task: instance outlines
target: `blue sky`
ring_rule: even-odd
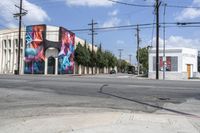
[[[28,15],[24,17],[23,23],[24,25],[37,24],[46,24],[58,26],[62,26],[68,29],[80,29],[91,28],[87,25],[89,24],[93,18],[99,24],[95,27],[106,27],[124,25],[130,25],[148,23],[153,23],[154,17],[153,13],[154,9],[150,7],[146,8],[137,7],[115,4],[106,0],[23,0],[23,4],[24,8],[28,10]],[[128,60],[128,55],[132,53],[132,63],[136,63],[135,55],[136,49],[136,36],[135,38],[136,30],[134,29],[127,30],[121,30],[103,31],[99,31],[97,36],[95,38],[95,42],[98,46],[101,42],[104,49],[111,51],[118,57],[119,55],[118,49],[123,49],[122,55],[123,59]],[[166,29],[166,43],[167,47],[189,47],[196,48],[200,49],[200,33],[199,28],[184,28],[170,27]],[[195,22],[200,20],[200,9],[193,9],[191,8],[187,9],[173,8],[167,7],[166,12],[166,22],[189,22],[195,21]],[[3,28],[8,27],[8,28],[17,26],[17,20],[13,19],[12,13],[19,11],[14,5],[19,3],[19,0],[3,0],[0,4],[0,27]],[[152,36],[152,27],[147,29],[141,29],[140,33],[141,43],[141,48],[155,42],[155,28],[154,30],[153,39]],[[160,0],[164,3],[170,5],[196,6],[200,6],[200,0]],[[153,5],[155,0],[120,0],[118,1],[136,4],[149,5]],[[85,39],[89,42],[91,42],[91,36],[88,35],[88,32],[75,32],[78,37]],[[163,6],[160,9],[160,21],[163,22]],[[162,36],[162,29],[161,27],[160,34],[161,48],[163,43]]]

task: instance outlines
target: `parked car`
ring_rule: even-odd
[[[130,74],[135,74],[135,66],[128,66],[128,70],[127,73]]]
[[[110,73],[111,74],[116,74],[116,71],[115,70],[111,70]]]

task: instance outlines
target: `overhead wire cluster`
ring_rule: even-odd
[[[155,25],[155,14],[154,16],[153,23],[140,24],[130,25],[125,25],[109,27],[101,27],[95,28],[96,31],[101,32],[105,32],[121,30],[132,30],[137,28],[137,25],[139,25],[140,29],[148,29],[152,28],[152,36],[153,36]],[[165,26],[166,28],[183,27],[200,27],[200,22],[169,22],[164,24],[167,26]],[[148,8],[154,8],[155,6],[156,5],[144,4],[136,4],[124,2],[116,0],[106,0],[117,4],[125,5],[126,6],[130,6]],[[190,6],[172,5],[168,5],[167,3],[166,7],[173,8],[191,8],[200,9],[200,7],[195,6]],[[79,33],[89,33],[87,32],[91,29],[87,28],[83,28],[85,29],[71,29],[72,32]],[[46,4],[54,4],[56,2],[61,2],[64,0],[47,1],[40,1],[34,0],[32,1],[37,1],[37,3]],[[1,24],[0,27],[1,27],[5,28],[9,30],[10,28],[6,26]],[[163,23],[160,23],[160,28],[164,27],[163,26]],[[164,6],[164,4],[159,5],[162,6]],[[48,31],[51,32],[56,32],[54,31]],[[24,25],[25,27],[25,22]]]

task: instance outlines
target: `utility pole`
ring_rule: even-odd
[[[132,56],[133,55],[129,54],[129,62],[131,66],[131,60]]]
[[[92,36],[92,76],[93,74],[94,61],[93,63],[94,60],[94,35],[97,35],[97,33],[95,33],[94,29],[94,25],[95,25],[99,24],[95,22],[94,21],[92,18],[92,23],[91,23],[87,25],[91,25],[91,34],[88,34]]]
[[[140,63],[139,58],[139,50],[140,40],[139,33],[140,29],[139,31],[139,25],[137,25],[137,30],[136,28],[137,32],[137,61],[138,61],[137,65],[138,69],[138,74],[139,76],[140,69],[140,65],[139,61]]]
[[[120,66],[120,70],[122,73],[122,69],[121,71],[122,68],[121,65],[122,67],[122,63],[121,58],[123,49],[118,49],[119,53]]]
[[[165,48],[165,22],[166,8],[167,4],[165,2],[164,7],[163,21],[164,23],[163,24],[164,28],[163,26],[163,80],[165,80],[165,76],[166,66],[166,61]]]
[[[21,51],[20,53],[21,49],[20,51],[21,47],[21,30],[22,16],[26,15],[27,14],[27,10],[24,10],[22,7],[22,0],[20,0],[20,6],[15,5],[18,9],[19,7],[19,13],[14,14],[14,17],[19,17],[19,26],[18,41],[18,57],[17,70],[17,74],[20,75],[20,55]],[[22,12],[22,10],[24,11],[26,12]]]
[[[158,0],[156,0],[156,6],[155,4],[156,12],[156,78],[158,81],[159,77],[159,11],[160,1]]]

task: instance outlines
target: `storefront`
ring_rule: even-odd
[[[165,68],[165,79],[173,80],[174,79],[187,79],[191,78],[196,77],[197,73],[198,73],[197,69],[198,63],[197,64],[198,56],[198,51],[197,49],[183,48],[167,48],[165,51],[165,56],[163,59],[163,52],[162,48],[159,52],[159,79],[163,79],[163,69]],[[155,79],[156,75],[156,48],[155,50],[154,48],[149,50],[149,78],[151,79]],[[165,66],[164,68],[163,66],[164,64]]]

